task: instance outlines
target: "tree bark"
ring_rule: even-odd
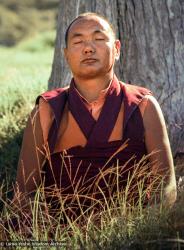
[[[114,26],[118,37],[122,44],[121,54],[119,62],[116,66],[116,73],[121,80],[126,82],[130,81],[134,84],[144,86],[151,89],[161,106],[165,117],[169,133],[173,154],[184,152],[184,64],[184,0],[88,0],[61,0],[59,11],[55,50],[52,71],[49,81],[49,89],[50,89],[70,84],[71,75],[68,67],[63,55],[64,41],[64,34],[66,29],[69,24],[78,14],[88,11],[96,12],[106,17]]]

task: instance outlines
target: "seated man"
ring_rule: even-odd
[[[94,13],[85,13],[74,19],[67,29],[65,37],[66,41],[65,56],[71,70],[73,77],[69,86],[46,92],[38,97],[36,104],[25,129],[17,176],[15,199],[22,193],[29,194],[35,191],[42,181],[47,191],[51,190],[52,196],[54,188],[63,197],[68,197],[72,194],[89,195],[91,199],[95,197],[96,201],[109,191],[115,192],[114,176],[119,170],[119,187],[122,192],[125,187],[130,175],[139,166],[138,162],[142,159],[146,159],[143,164],[150,167],[142,171],[142,176],[145,177],[150,174],[163,177],[164,204],[172,205],[176,198],[176,183],[172,156],[164,119],[159,105],[148,89],[120,82],[114,74],[114,65],[120,54],[120,41],[115,38],[115,33],[113,28],[106,19]],[[73,202],[71,197],[69,205]],[[111,172],[108,170],[112,167]]]

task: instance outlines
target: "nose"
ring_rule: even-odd
[[[86,54],[93,54],[95,52],[95,48],[93,44],[91,43],[93,42],[87,41],[86,41],[84,45],[84,51],[83,49],[85,55]]]

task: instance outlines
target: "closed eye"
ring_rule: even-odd
[[[78,44],[82,43],[82,40],[78,41],[75,41],[74,44]]]
[[[106,39],[102,38],[95,38],[95,40],[100,41],[104,41]]]

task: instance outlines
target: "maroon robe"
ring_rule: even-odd
[[[135,162],[138,162],[147,153],[144,140],[144,128],[142,116],[138,107],[144,96],[152,93],[144,88],[119,82],[115,76],[108,91],[106,99],[98,120],[96,122],[83,103],[74,86],[74,81],[73,79],[68,90],[62,88],[47,92],[41,95],[50,105],[54,114],[54,120],[49,133],[49,140],[50,158],[44,166],[42,177],[44,182],[45,190],[50,191],[55,196],[59,195],[67,200],[66,206],[78,206],[74,195],[77,192],[79,196],[83,197],[80,202],[85,206],[89,207],[92,201],[98,203],[98,201],[107,197],[115,195],[117,190],[117,171],[119,175],[118,180],[119,185],[118,189],[121,193],[125,189],[128,179],[135,169]],[[76,146],[71,148],[64,152],[53,153],[56,141],[62,115],[66,101],[68,101],[69,109],[87,140],[86,147]],[[117,141],[107,142],[115,125],[121,106],[123,100],[124,102],[123,138]],[[121,87],[121,91],[118,94],[118,83]],[[126,148],[121,146],[128,140]],[[117,160],[119,166],[117,170]],[[131,198],[136,196],[132,194]],[[55,186],[55,194],[53,191]],[[112,157],[113,153],[116,156]],[[37,102],[39,101],[39,96]]]

